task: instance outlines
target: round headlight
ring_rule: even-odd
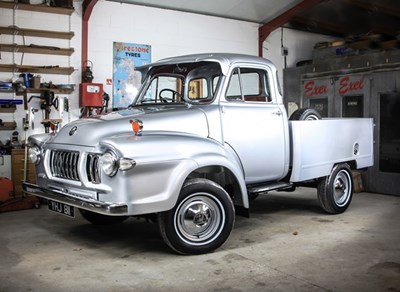
[[[100,159],[101,163],[102,170],[109,176],[111,176],[115,175],[118,169],[117,157],[113,153],[109,152],[106,152],[106,153],[102,155]]]
[[[40,151],[39,147],[35,146],[31,147],[29,147],[28,152],[28,156],[32,163],[34,164],[38,164],[40,161]]]

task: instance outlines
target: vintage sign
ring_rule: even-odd
[[[132,103],[134,98],[136,95],[141,84],[141,73],[135,70],[136,67],[150,63],[151,59],[151,45],[136,44],[130,43],[114,42],[113,53],[113,62],[114,68],[112,85],[113,83],[113,108],[126,108]]]
[[[346,76],[339,78],[338,85],[338,93],[343,96],[344,95],[351,93],[356,93],[363,90],[364,86],[364,76],[358,77],[359,76],[355,77]]]
[[[335,78],[331,80],[336,79],[335,84],[335,94],[339,94],[341,96],[348,95],[346,94],[361,93],[364,89],[365,83],[364,76],[342,76],[337,79]],[[330,82],[331,78],[325,79],[314,79],[305,81],[302,89],[303,91],[303,96],[311,98],[314,97],[327,97],[329,90],[329,86],[332,86]]]
[[[326,96],[328,93],[328,84],[329,86],[328,80],[309,80],[304,83],[303,94],[307,97],[313,97]]]

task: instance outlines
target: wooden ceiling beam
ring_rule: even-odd
[[[313,32],[317,31],[322,32],[325,34],[335,36],[339,36],[343,37],[347,34],[349,34],[348,30],[347,32],[347,27],[343,25],[339,25],[339,23],[324,22],[320,20],[299,16],[295,16],[290,20],[290,24],[299,24],[299,26],[309,28],[308,30]]]
[[[291,19],[291,24],[295,25],[310,27],[309,30],[314,32],[319,31],[329,35],[347,37],[347,36],[355,34],[354,29],[355,28],[351,25],[351,21],[341,24],[339,22],[333,23],[329,21],[324,21],[320,19],[319,20],[300,16],[296,16]],[[396,28],[390,25],[386,25],[382,22],[375,21],[374,25],[371,26],[370,31],[359,32],[362,33],[378,33],[382,35],[391,36],[396,36],[397,34]]]
[[[355,6],[364,10],[388,15],[396,17],[400,17],[400,7],[395,5],[388,5],[383,1],[371,1],[374,3],[370,3],[372,2],[368,0],[343,0],[345,4]]]

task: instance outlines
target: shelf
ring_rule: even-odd
[[[14,44],[0,44],[0,51],[10,52],[23,53],[45,54],[52,55],[56,55],[71,56],[75,49],[71,48],[62,48],[46,46],[34,45],[33,44],[26,46]]]
[[[53,7],[45,5],[33,5],[29,4],[19,3],[0,1],[0,8],[11,9],[22,10],[39,12],[57,14],[66,15],[70,15],[74,12],[74,8]]]
[[[51,91],[55,93],[56,94],[69,94],[73,92],[75,90],[72,88],[27,88],[25,91],[21,92],[17,92],[17,95],[24,95],[25,93],[32,94],[39,94],[44,91]]]
[[[16,129],[17,125],[16,122],[3,122],[0,126],[0,130],[12,130]]]
[[[55,74],[66,75],[70,75],[76,70],[72,67],[47,66],[33,66],[27,65],[5,64],[0,64],[0,72],[19,72],[24,73],[24,72],[34,73]]]
[[[15,35],[28,36],[39,37],[48,38],[65,39],[69,40],[73,38],[74,36],[74,32],[64,32],[56,31],[42,30],[32,29],[13,27],[4,27],[0,26],[0,34]]]
[[[14,91],[14,89],[12,88],[8,89],[2,88],[0,88],[0,93],[13,93]]]
[[[0,113],[14,113],[16,110],[16,106],[15,104],[7,105],[7,106],[3,104],[4,105],[0,105]]]

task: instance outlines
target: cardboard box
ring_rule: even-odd
[[[364,192],[365,190],[362,179],[361,173],[359,172],[352,172],[353,183],[354,187],[354,192],[357,193]]]

